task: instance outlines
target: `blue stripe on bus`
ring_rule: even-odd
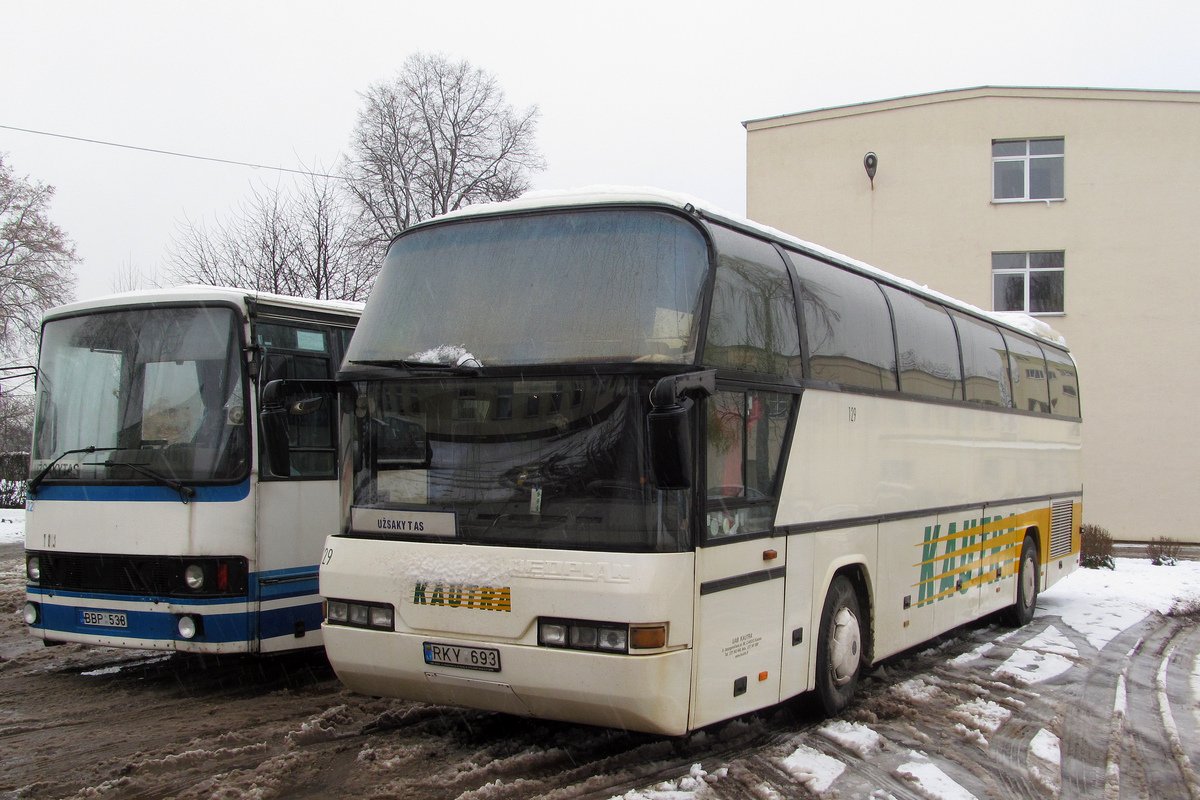
[[[245,641],[295,635],[297,622],[303,622],[305,632],[318,630],[323,620],[322,605],[318,595],[318,574],[316,565],[260,572],[250,576],[250,594],[242,597],[194,598],[107,594],[44,589],[28,585],[27,592],[32,600],[39,601],[43,619],[35,627],[51,633],[56,632],[126,637],[133,639],[164,641],[183,641],[176,629],[177,614],[168,612],[113,609],[108,602],[174,603],[198,608],[197,612],[203,619],[204,633],[191,641],[216,643]],[[299,597],[300,602],[276,608],[262,610],[256,616],[247,611],[207,614],[202,607],[261,601],[276,601]],[[128,626],[124,628],[84,625],[79,620],[79,610],[113,611],[126,614]],[[45,602],[50,597],[69,599],[72,605],[61,605]]]
[[[102,502],[121,501],[144,502],[181,502],[180,493],[165,486],[151,485],[81,485],[56,484],[39,486],[34,500],[74,501],[98,501]],[[245,499],[250,494],[250,479],[237,484],[221,486],[194,486],[196,493],[188,502],[232,502]]]
[[[296,622],[303,622],[305,633],[319,630],[323,619],[322,606],[319,602],[264,611],[260,613],[258,636],[260,640],[283,636],[295,636]]]
[[[186,641],[177,633],[177,615],[169,612],[143,611],[119,609],[114,612],[126,615],[127,624],[125,628],[82,624],[79,619],[79,611],[84,610],[110,611],[100,607],[93,609],[85,605],[75,606],[66,606],[41,603],[40,607],[42,618],[34,627],[50,633],[57,632],[161,641]],[[231,642],[245,642],[248,638],[249,616],[246,611],[220,614],[199,614],[203,621],[203,634],[191,641],[216,643]]]

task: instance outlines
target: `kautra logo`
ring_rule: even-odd
[[[926,526],[921,546],[921,560],[917,565],[919,572],[917,607],[923,606],[984,583],[992,583],[1007,575],[1015,574],[1015,564],[1024,535],[1023,514],[1005,518],[1001,516],[965,520],[960,524],[951,521],[944,536],[941,524]]]
[[[460,608],[490,611],[511,612],[511,587],[490,587],[419,583],[414,584],[413,605],[441,606],[452,608]]]

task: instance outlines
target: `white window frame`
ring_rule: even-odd
[[[992,173],[993,181],[992,203],[998,203],[1048,202],[1065,200],[1065,137],[1036,137],[1029,139],[993,139]],[[1034,161],[1056,159],[1062,162],[1063,176],[1063,187],[1061,196],[1037,197],[1030,197],[1031,175],[1031,165]],[[1002,163],[1021,163],[1023,170],[1023,197],[998,197],[996,174],[997,165]],[[1031,142],[1062,142],[1059,153],[1031,154]],[[1020,155],[995,155],[996,145],[1014,145],[1023,144],[1024,153]]]
[[[992,253],[993,260],[992,273],[992,310],[1003,311],[1016,310],[1036,316],[1061,316],[1065,314],[1065,251],[1057,250],[1041,250],[1037,251],[997,251]],[[1033,276],[1055,272],[1062,274],[1063,290],[1062,309],[1054,311],[1031,311],[1031,288]],[[1021,275],[1023,282],[1022,309],[1000,308],[997,302],[995,277],[999,275]],[[1031,260],[1030,256],[1035,253],[1060,253],[1063,257],[1063,267],[1041,268],[1031,267]],[[1023,266],[1019,268],[996,268],[994,257],[998,255],[1023,257]]]

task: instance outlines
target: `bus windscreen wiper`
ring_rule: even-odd
[[[477,375],[481,366],[473,359],[469,359],[474,363],[469,366],[465,363],[457,365],[438,362],[419,361],[404,359],[385,359],[383,360],[353,360],[348,363],[359,365],[403,369],[413,373],[428,372],[440,374],[463,375]]]
[[[161,485],[174,490],[180,494],[181,501],[186,505],[190,498],[196,495],[196,491],[193,487],[187,486],[160,474],[144,466],[128,462],[107,460],[102,464],[107,468],[119,466],[126,467],[133,471],[148,477]]]
[[[32,497],[36,497],[37,488],[53,468],[63,458],[68,455],[77,454],[90,454],[101,451],[110,451],[120,449],[116,447],[103,447],[90,446],[83,448],[67,450],[60,454],[41,470],[39,471],[37,475],[30,479],[27,485],[27,494]]]

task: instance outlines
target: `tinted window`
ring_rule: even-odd
[[[889,311],[879,287],[870,279],[793,252],[791,256],[799,275],[803,322],[812,379],[874,389],[896,390],[895,352]]]
[[[957,339],[953,325],[945,309],[940,306],[891,287],[884,287],[891,305],[895,320],[901,389],[904,393],[947,399],[962,399],[962,382]]]
[[[1049,386],[1051,413],[1061,415],[1076,417],[1080,416],[1080,406],[1077,373],[1069,354],[1051,347],[1044,346],[1043,350],[1047,361],[1047,378]]]
[[[767,243],[714,225],[713,233],[718,253],[717,268],[703,361],[707,365],[801,378],[802,370],[795,303],[792,287],[783,262],[777,251]]]
[[[1006,363],[1007,359],[1005,343],[999,331],[995,326],[974,318],[952,313],[960,337],[965,379],[965,393],[967,401],[989,405],[1007,407],[1011,405]]]
[[[695,364],[698,312],[710,266],[708,244],[696,225],[673,214],[636,209],[615,210],[583,209],[508,217],[476,217],[423,227],[402,235],[392,245],[346,356],[349,362],[412,360],[453,364],[469,358],[484,366],[594,362],[651,362]]]
[[[1005,332],[1005,340],[1009,350],[1010,364],[1013,386],[1014,405],[1017,409],[1045,413],[1050,413],[1049,398],[1046,376],[1046,363],[1040,347],[1035,342],[1010,332]]]
[[[707,401],[706,447],[707,505],[706,533],[709,538],[715,538],[770,531],[773,525],[775,488],[789,420],[795,396],[780,393],[749,390],[727,390],[718,392]]]

